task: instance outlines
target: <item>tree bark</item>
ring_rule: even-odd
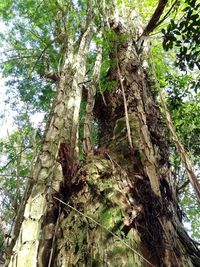
[[[189,238],[182,225],[169,163],[168,152],[168,145],[165,139],[159,111],[151,94],[150,78],[143,66],[143,55],[139,50],[136,43],[137,37],[135,31],[127,17],[132,11],[123,9],[119,10],[112,9],[111,15],[108,19],[110,30],[116,37],[112,42],[113,49],[110,54],[113,64],[108,73],[108,79],[116,81],[115,86],[104,94],[106,104],[97,94],[94,109],[94,115],[98,121],[101,129],[100,147],[94,150],[94,155],[89,157],[83,164],[77,162],[77,151],[78,115],[79,111],[81,92],[78,84],[82,82],[85,74],[86,56],[91,35],[91,20],[82,37],[77,55],[73,55],[73,50],[69,50],[66,57],[68,61],[64,69],[64,74],[60,80],[57,97],[54,104],[50,121],[33,175],[34,184],[25,207],[24,218],[14,238],[15,242],[9,264],[10,267],[37,266],[100,266],[155,266],[178,267],[199,266],[199,250],[193,241]],[[89,106],[89,125],[91,120],[91,109],[93,102],[94,91],[92,91]],[[88,141],[90,133],[87,132]]]
[[[87,157],[92,155],[93,153],[92,133],[92,127],[93,111],[95,100],[96,91],[99,84],[99,79],[101,66],[102,58],[102,45],[99,45],[98,49],[97,50],[97,54],[94,68],[92,81],[90,83],[87,89],[88,89],[86,112],[84,124],[84,132],[83,149],[86,156]],[[102,34],[99,35],[102,37]]]
[[[59,214],[59,204],[54,201],[53,196],[59,196],[62,190],[73,183],[70,179],[76,171],[77,167],[78,147],[78,133],[79,113],[82,91],[79,85],[83,80],[85,75],[87,55],[91,38],[92,28],[92,11],[90,6],[88,13],[88,22],[84,33],[82,34],[77,54],[74,53],[74,43],[69,41],[68,48],[65,54],[66,59],[60,79],[56,97],[51,111],[49,120],[40,153],[33,171],[31,184],[27,185],[29,196],[24,197],[27,203],[23,203],[17,218],[13,232],[10,249],[12,252],[8,266],[50,266],[52,259],[52,250],[54,239],[54,234],[56,227],[57,218]]]

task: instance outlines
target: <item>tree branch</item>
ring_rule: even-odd
[[[178,193],[180,194],[181,190],[185,189],[185,187],[191,182],[188,180],[186,181],[181,185],[179,185],[181,186],[177,188]]]
[[[38,57],[34,65],[29,73],[29,75],[32,73],[35,68],[37,64],[40,60],[48,48],[54,43],[59,40],[60,40],[65,37],[65,33],[62,32],[58,35],[52,40],[47,44]]]
[[[168,0],[160,0],[155,11],[154,12],[154,13],[149,22],[145,28],[143,32],[142,36],[146,36],[156,28],[159,20],[163,12],[165,7],[167,4]]]
[[[58,72],[45,72],[40,74],[40,77],[43,78],[51,80],[54,82],[59,81],[61,76],[64,75],[64,72],[62,71]]]
[[[2,65],[8,62],[15,60],[21,60],[29,58],[37,58],[37,55],[25,55],[23,56],[19,55],[15,55],[11,57],[4,61],[2,61],[1,60],[0,65]]]
[[[178,2],[178,0],[175,0],[174,2],[168,11],[160,21],[158,21],[155,27],[155,28],[159,26],[162,22],[166,20],[166,19],[169,15]]]

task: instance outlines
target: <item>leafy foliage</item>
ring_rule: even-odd
[[[36,129],[35,131],[29,122],[28,122],[26,117],[23,119],[21,115],[19,129],[13,132],[8,138],[0,141],[0,156],[1,160],[0,169],[0,178],[1,198],[0,213],[4,215],[2,220],[6,226],[7,224],[7,230],[9,230],[16,212],[22,200],[22,197],[27,180],[32,178],[28,176],[30,172],[31,166],[36,155],[39,147],[40,138]]]
[[[183,144],[193,163],[196,168],[196,172],[198,172],[200,165],[200,104],[200,96],[199,91],[197,94],[193,89],[193,79],[192,75],[176,75],[170,76],[170,74],[166,80],[168,84],[167,90],[168,94],[168,107],[172,116],[173,123],[176,129],[176,131],[182,144]],[[199,229],[199,205],[193,191],[190,186],[187,175],[173,146],[172,149],[173,153],[172,160],[172,164],[174,169],[174,173],[176,178],[177,187],[177,191],[185,214],[184,221],[190,224],[189,229],[193,237],[199,240],[200,237],[198,229]]]
[[[156,39],[153,43],[153,61],[157,64],[155,64],[157,76],[161,87],[168,95],[167,102],[174,126],[178,135],[179,139],[184,146],[189,156],[193,163],[197,173],[199,172],[200,160],[200,113],[198,83],[198,71],[194,70],[193,71],[188,69],[187,74],[173,65],[176,61],[176,48],[167,51],[168,53],[162,50],[159,42]],[[197,229],[198,225],[197,221],[199,221],[199,206],[197,200],[193,191],[189,185],[188,177],[181,163],[180,159],[172,142],[170,142],[171,156],[171,161],[176,179],[178,197],[179,197],[184,214],[183,219],[186,224],[189,228],[189,232],[195,239],[199,240],[199,234]],[[185,64],[188,66],[186,61]]]
[[[4,23],[8,26],[8,31],[1,39],[1,43],[6,45],[8,49],[4,53],[2,59],[3,63],[2,67],[4,76],[9,78],[9,87],[19,91],[19,95],[22,101],[24,101],[35,110],[48,111],[54,92],[54,87],[51,80],[45,79],[45,73],[50,73],[58,72],[62,69],[64,53],[66,49],[67,39],[72,38],[77,42],[85,23],[85,18],[83,14],[85,11],[85,1],[79,1],[79,7],[74,7],[74,4],[70,1],[59,3],[59,1],[40,1],[36,0],[32,1],[27,0],[25,1],[3,1],[0,7],[0,13]]]
[[[200,3],[195,0],[185,0],[186,7],[182,9],[183,16],[177,21],[172,18],[167,28],[168,29],[162,29],[162,33],[164,34],[163,45],[164,49],[167,51],[170,49],[174,48],[176,52],[177,60],[176,65],[180,67],[181,70],[186,70],[187,65],[190,69],[194,69],[195,66],[200,69],[200,50],[199,45],[200,27],[199,29],[200,21],[200,17],[198,11],[200,7]]]
[[[192,90],[193,88],[192,81],[193,83],[193,77],[190,75],[180,75],[176,76],[168,76],[167,80],[168,82],[168,90],[167,88],[168,96],[168,107],[171,112],[173,121],[180,139],[184,146],[194,157],[194,161],[199,167],[200,165],[200,131],[200,104],[199,106],[200,100],[200,92],[196,93]]]

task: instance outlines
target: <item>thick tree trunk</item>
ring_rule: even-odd
[[[147,73],[142,66],[143,62],[142,54],[133,38],[135,34],[129,25],[115,14],[119,19],[109,19],[110,28],[117,38],[113,42],[113,51],[110,56],[114,63],[109,72],[109,79],[117,82],[111,91],[105,93],[105,104],[101,97],[97,95],[94,113],[100,125],[102,134],[99,148],[94,150],[94,155],[89,154],[85,163],[77,165],[75,151],[77,140],[78,115],[80,103],[80,90],[78,84],[82,82],[85,72],[85,63],[91,29],[90,23],[82,38],[77,56],[71,56],[72,60],[61,80],[50,123],[33,176],[34,184],[24,212],[24,217],[18,237],[13,250],[9,265],[18,267],[29,266],[100,266],[167,266],[199,266],[199,251],[187,234],[182,226],[169,164],[167,144],[165,140],[158,109],[151,95],[150,81]],[[94,88],[90,95],[89,118],[86,126],[90,124],[93,102],[91,98],[94,94]],[[91,151],[91,143],[89,139],[89,130],[86,131],[87,140],[86,145]]]
[[[59,218],[58,240],[55,257],[55,266],[191,266],[198,266],[198,259],[199,253],[197,248],[187,235],[180,221],[179,212],[173,188],[173,178],[170,172],[167,144],[165,140],[158,109],[151,95],[148,75],[142,66],[142,60],[136,50],[134,42],[130,38],[124,42],[114,43],[115,49],[111,59],[116,59],[116,63],[110,71],[110,79],[117,81],[117,86],[105,94],[106,106],[103,101],[98,101],[95,108],[95,112],[101,126],[102,133],[102,142],[100,147],[94,151],[94,156],[89,158],[86,167],[82,167],[79,178],[84,181],[84,185],[78,193],[74,191],[70,199],[62,198],[63,212]],[[123,28],[122,24],[112,21],[112,29],[118,36],[127,32]],[[127,124],[127,119],[125,115],[126,108],[131,137],[131,145],[128,137]],[[125,94],[123,99],[123,89]]]

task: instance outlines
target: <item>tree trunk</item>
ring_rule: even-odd
[[[130,12],[128,22],[123,18],[128,18],[126,13],[124,17],[115,10],[113,18],[108,18],[110,29],[116,38],[112,42],[113,49],[110,57],[113,62],[112,67],[108,73],[110,81],[115,81],[115,86],[110,90],[105,92],[105,104],[101,96],[97,94],[94,110],[94,114],[101,129],[101,136],[100,145],[93,154],[89,153],[85,162],[77,164],[77,151],[78,116],[80,104],[81,90],[78,85],[84,80],[86,60],[92,28],[90,20],[83,34],[76,57],[70,48],[65,58],[72,60],[65,65],[64,73],[61,77],[56,100],[53,106],[51,119],[45,136],[40,155],[37,161],[33,175],[34,184],[30,190],[30,195],[26,204],[23,219],[18,223],[20,229],[16,227],[14,232],[12,253],[8,267],[15,266],[19,267],[28,266],[102,266],[167,266],[199,266],[199,251],[195,244],[188,236],[181,223],[181,218],[176,198],[173,178],[170,172],[167,143],[165,139],[158,108],[151,94],[151,83],[148,73],[143,66],[143,53],[136,42],[135,26],[130,24]],[[87,130],[86,134],[89,141],[89,134]]]
[[[89,8],[87,21],[85,31],[81,36],[77,54],[74,53],[75,45],[71,39],[68,40],[68,49],[65,53],[65,61],[59,83],[56,97],[51,112],[40,154],[35,165],[31,180],[28,184],[24,199],[28,203],[23,203],[19,209],[13,232],[10,248],[13,252],[10,261],[9,266],[48,266],[45,262],[51,262],[51,256],[52,252],[51,247],[53,243],[57,220],[59,212],[59,205],[55,203],[53,196],[58,196],[62,190],[73,183],[70,179],[77,169],[78,147],[78,131],[79,113],[82,91],[79,85],[83,82],[85,75],[87,55],[91,38],[92,28],[92,10]]]

